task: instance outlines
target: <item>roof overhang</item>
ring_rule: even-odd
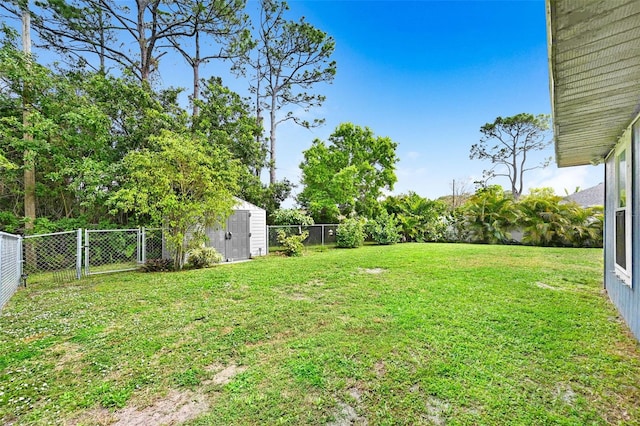
[[[556,160],[559,167],[599,163],[608,155],[626,128],[640,112],[640,0],[546,0],[550,86],[555,144]]]

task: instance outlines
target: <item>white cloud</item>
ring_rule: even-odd
[[[581,190],[594,186],[604,181],[604,175],[603,166],[583,166],[563,168],[558,168],[553,165],[547,168],[530,172],[529,176],[525,176],[525,192],[532,188],[538,188],[549,187],[553,188],[556,194],[561,196],[567,193],[574,193],[577,187]]]

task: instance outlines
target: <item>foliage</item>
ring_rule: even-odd
[[[313,218],[308,215],[305,211],[297,209],[279,209],[273,213],[272,218],[272,225],[296,225],[309,226],[314,224]]]
[[[239,181],[240,191],[238,196],[266,210],[267,218],[269,222],[274,212],[278,210],[283,202],[290,196],[292,189],[296,186],[288,180],[286,178],[273,184],[263,184],[259,176],[248,174],[242,174]]]
[[[511,192],[514,200],[518,200],[523,190],[523,181],[525,172],[535,169],[545,167],[549,164],[550,158],[534,166],[528,166],[527,160],[531,158],[531,154],[536,151],[543,151],[553,142],[547,138],[550,119],[548,115],[535,115],[522,113],[509,117],[497,117],[493,123],[487,123],[481,127],[480,131],[483,135],[479,143],[472,145],[470,152],[470,159],[489,160],[493,166],[489,169],[484,171],[484,183],[493,177],[502,176],[509,178],[511,186]]]
[[[383,245],[397,244],[401,238],[400,236],[398,222],[394,216],[387,213],[385,209],[373,220],[369,220],[365,226],[366,230],[368,227],[368,232],[376,243]]]
[[[410,242],[445,241],[445,234],[448,224],[446,220],[448,207],[445,202],[438,200],[429,200],[420,196],[414,192],[410,191],[409,193],[396,196],[388,196],[383,202],[383,206],[386,212],[396,217],[404,241]]]
[[[324,32],[305,21],[303,16],[298,22],[286,20],[285,14],[289,8],[286,2],[277,0],[261,0],[260,20],[257,24],[254,39],[247,47],[246,52],[235,64],[235,71],[242,76],[248,76],[251,83],[250,91],[255,95],[256,114],[259,125],[263,122],[263,111],[269,111],[269,122],[270,184],[276,183],[276,131],[279,124],[290,121],[307,128],[319,125],[323,120],[307,121],[300,117],[299,110],[307,112],[313,107],[321,106],[326,97],[308,91],[319,83],[332,81],[336,72],[336,62],[329,60],[335,49],[335,41]]]
[[[336,232],[336,246],[342,248],[356,248],[362,246],[364,242],[364,224],[361,219],[353,218],[349,218],[338,225]]]
[[[507,243],[511,241],[511,236],[510,232],[515,226],[520,216],[513,200],[510,195],[506,195],[501,186],[497,185],[493,185],[488,187],[479,189],[468,201],[463,208],[465,219],[465,223],[473,242],[494,244]]]
[[[195,269],[208,268],[215,265],[219,263],[223,260],[223,256],[213,247],[198,247],[188,251],[187,256],[187,260],[190,267]]]
[[[398,160],[396,153],[397,144],[387,137],[374,136],[372,129],[360,127],[350,123],[343,123],[338,126],[329,138],[329,145],[317,139],[308,150],[303,152],[304,159],[301,165],[303,190],[298,196],[298,201],[313,217],[316,223],[335,223],[340,216],[347,217],[354,213],[367,217],[373,217],[379,206],[378,199],[382,194],[382,189],[391,190],[396,181],[395,166]]]
[[[173,260],[169,259],[158,258],[156,259],[149,259],[141,266],[141,270],[145,272],[169,272],[174,270],[174,264]]]
[[[277,231],[277,240],[280,245],[284,247],[284,253],[288,256],[293,257],[297,257],[303,254],[304,247],[303,242],[308,238],[309,234],[306,230],[299,234],[290,234],[281,229]]]
[[[524,229],[523,243],[532,245],[543,246],[602,247],[603,231],[603,221],[602,208],[595,208],[585,209],[573,202],[564,202],[562,197],[556,196],[550,188],[532,190],[530,194],[522,198],[517,205],[520,212],[520,222]]]
[[[122,187],[112,197],[110,202],[114,209],[133,212],[137,215],[148,215],[153,223],[162,224],[167,230],[167,240],[172,250],[176,268],[182,268],[186,249],[185,237],[190,229],[199,226],[207,226],[222,222],[230,213],[235,202],[233,198],[238,174],[238,166],[235,160],[231,159],[228,151],[222,147],[208,147],[201,138],[165,131],[158,137],[150,138],[154,148],[128,152],[123,163],[126,173]]]
[[[234,158],[238,159],[246,169],[246,173],[257,176],[266,164],[266,150],[259,140],[263,129],[257,125],[256,118],[251,114],[249,105],[239,95],[223,85],[221,79],[212,77],[204,82],[204,86],[202,90],[202,99],[195,102],[201,112],[196,116],[192,116],[192,130],[206,137],[209,145],[224,145]]]

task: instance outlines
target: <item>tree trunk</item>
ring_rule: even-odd
[[[24,166],[24,215],[26,219],[25,224],[25,229],[29,230],[33,229],[36,216],[36,195],[35,190],[36,186],[35,171],[35,161],[30,150],[26,148],[23,156]],[[30,27],[30,14],[27,3],[22,13],[22,43],[23,51],[30,61],[31,48]],[[30,121],[29,117],[31,106],[27,87],[24,87],[23,98],[23,124],[25,129],[29,127]],[[27,147],[32,143],[33,137],[29,132],[24,131],[23,138]]]
[[[150,62],[148,56],[148,49],[145,28],[145,9],[148,3],[146,0],[137,0],[137,23],[138,43],[140,51],[140,76],[142,82],[148,82],[150,74]]]
[[[276,95],[275,93],[271,95],[270,122],[270,185],[274,185],[276,182],[276,130],[277,124],[276,119]]]
[[[200,57],[199,32],[197,30],[195,33],[195,55],[193,61],[193,99],[192,97],[193,106],[192,117],[194,118],[198,116],[199,112],[199,107],[197,103],[199,99],[200,87],[199,75]]]

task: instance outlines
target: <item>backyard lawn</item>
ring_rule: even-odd
[[[459,425],[640,424],[640,349],[602,291],[602,251],[598,249],[561,249],[453,244],[403,244],[306,253],[302,258],[267,257],[244,263],[178,273],[127,273],[97,276],[64,284],[42,282],[19,290],[3,311],[0,320],[0,424],[132,425],[171,424],[205,425],[286,424],[375,425],[408,424]]]

